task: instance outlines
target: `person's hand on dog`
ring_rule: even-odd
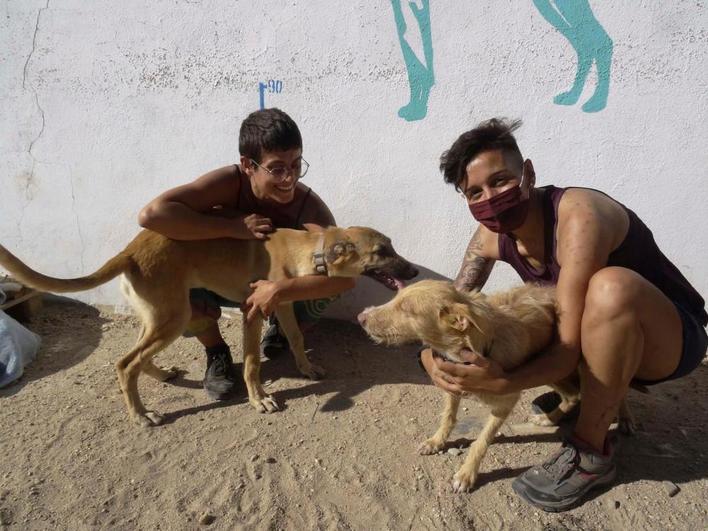
[[[243,218],[243,221],[249,232],[253,235],[255,239],[266,240],[268,239],[268,234],[273,232],[275,230],[272,223],[271,219],[257,214],[252,214]]]
[[[259,313],[264,317],[268,317],[272,314],[279,302],[279,287],[277,283],[269,280],[258,280],[258,281],[250,283],[250,287],[254,290],[247,299],[245,304],[247,309],[247,314],[246,318],[247,322],[251,322],[254,317]]]
[[[464,363],[449,362],[439,356],[434,356],[431,349],[425,349],[421,355],[421,362],[435,385],[448,392],[458,395],[464,395],[478,391],[500,392],[500,384],[503,380],[504,371],[498,363],[483,356],[468,350],[464,350],[459,353]]]

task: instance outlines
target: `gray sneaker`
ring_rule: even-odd
[[[580,447],[578,443],[570,439],[564,442],[560,451],[541,465],[532,467],[513,481],[512,488],[525,501],[547,512],[559,512],[567,510],[580,503],[587,493],[592,489],[609,484],[614,480],[616,473],[612,452],[607,455],[602,455]]]

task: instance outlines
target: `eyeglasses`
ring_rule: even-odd
[[[293,165],[293,166],[289,168],[285,166],[279,166],[269,169],[257,163],[255,160],[251,159],[251,162],[271,175],[276,184],[282,183],[287,177],[287,176],[292,174],[296,180],[303,178],[306,174],[310,165],[304,158],[300,157]]]

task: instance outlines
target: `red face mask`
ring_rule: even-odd
[[[474,218],[490,230],[496,233],[506,233],[518,229],[524,222],[528,213],[529,205],[529,198],[523,199],[520,186],[515,186],[495,196],[488,200],[468,205],[471,212]]]

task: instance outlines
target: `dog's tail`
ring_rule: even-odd
[[[98,270],[92,274],[84,277],[69,279],[61,279],[46,276],[37,272],[30,268],[0,244],[0,265],[4,268],[19,282],[37,290],[56,293],[75,292],[91,289],[107,282],[129,269],[132,264],[132,260],[128,254],[121,253],[110,259]]]

